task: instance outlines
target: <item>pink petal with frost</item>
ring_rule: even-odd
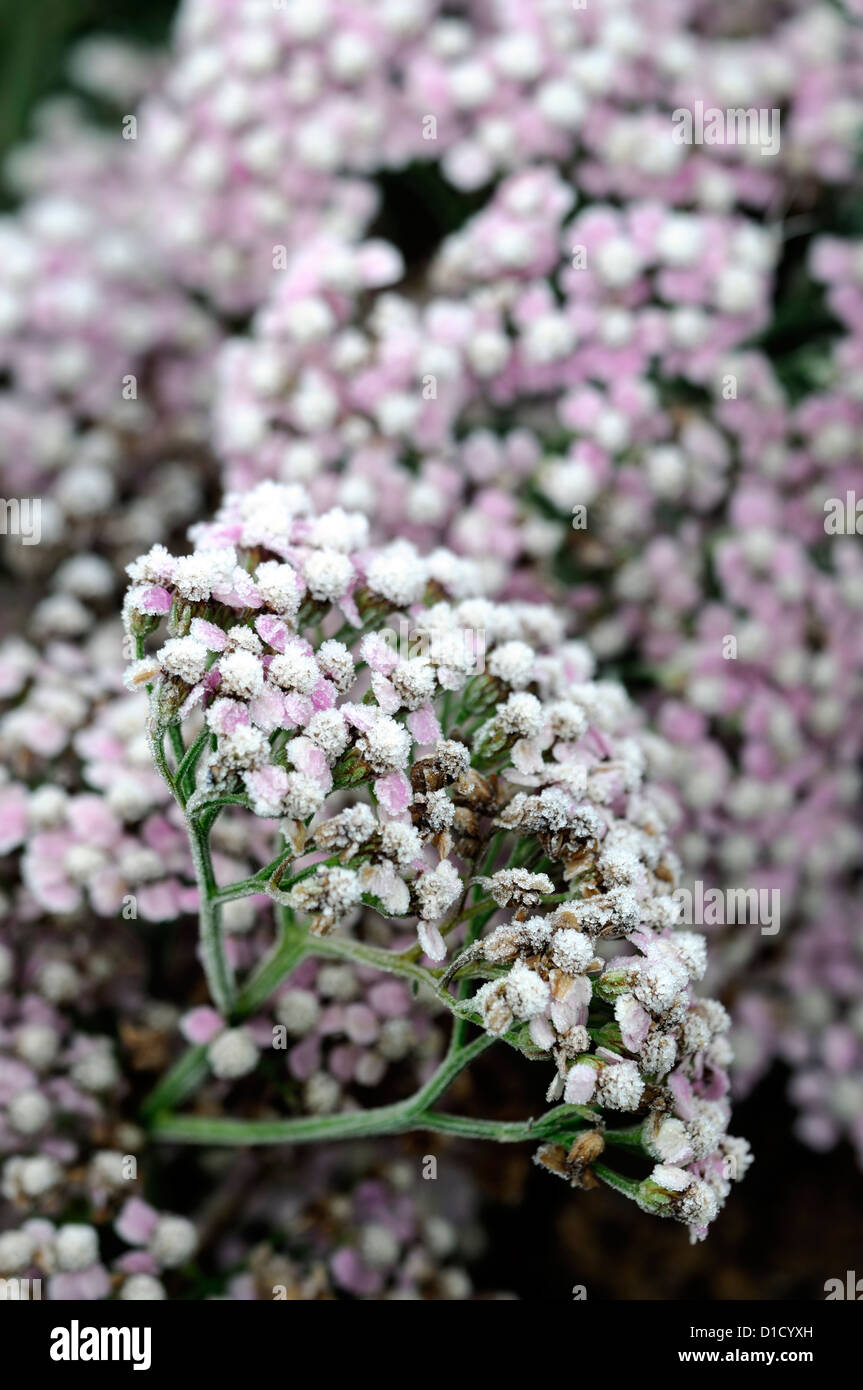
[[[208,648],[209,651],[220,652],[226,647],[227,637],[223,630],[216,625],[199,618],[194,618],[190,627],[190,634]]]
[[[277,728],[284,727],[285,713],[285,698],[279,690],[265,687],[261,694],[251,701],[248,707],[248,711],[253,723],[267,733],[271,733]]]
[[[422,920],[417,927],[418,940],[424,952],[431,960],[439,961],[444,959],[446,955],[446,947],[444,939],[436,925]]]
[[[348,703],[341,706],[341,712],[349,724],[363,733],[369,733],[376,721],[377,715],[371,706],[365,706],[358,704]]]
[[[397,693],[392,683],[387,677],[375,672],[371,679],[371,685],[379,706],[385,714],[393,714],[400,709],[402,702],[401,698]]]
[[[249,723],[249,707],[240,701],[223,697],[213,704],[208,714],[208,723],[212,730],[219,734],[230,734],[240,727],[246,727]]]
[[[669,1075],[667,1082],[675,1101],[675,1113],[684,1120],[692,1119],[694,1112],[694,1096],[691,1084],[687,1077],[678,1069]]]
[[[366,661],[373,672],[383,675],[389,675],[397,664],[398,658],[391,644],[378,634],[373,633],[365,637],[361,645],[361,658]]]
[[[566,1083],[564,1091],[564,1099],[567,1104],[584,1104],[590,1101],[595,1089],[597,1072],[594,1067],[586,1063],[577,1063],[567,1074]]]
[[[631,1051],[638,1052],[645,1041],[651,1025],[651,1018],[638,1002],[633,1000],[619,1016],[621,1032],[621,1037],[624,1047]]]
[[[354,599],[353,594],[356,584],[352,583],[347,593],[340,598],[339,603],[339,607],[346,620],[356,628],[362,627],[362,621]]]
[[[290,728],[306,725],[313,714],[313,707],[308,697],[295,692],[291,692],[284,696],[284,711],[285,727]]]
[[[171,595],[164,587],[153,585],[144,589],[136,596],[135,605],[140,612],[151,614],[165,614],[170,611],[172,603]]]
[[[332,776],[323,751],[308,738],[301,736],[291,741],[288,750],[291,761],[296,769],[315,779],[328,791],[332,783]]]
[[[376,779],[374,786],[375,795],[388,812],[392,815],[397,815],[404,811],[412,802],[413,794],[411,785],[407,777],[402,772],[394,772],[384,777]]]
[[[289,635],[289,631],[285,623],[271,614],[262,614],[255,620],[255,629],[262,640],[279,652],[284,652]]]
[[[429,706],[425,706],[408,715],[406,722],[408,727],[417,743],[423,745],[435,743],[442,737],[441,727],[433,709]]]
[[[531,1038],[535,1046],[547,1050],[551,1048],[555,1039],[555,1034],[549,1020],[544,1015],[538,1015],[531,1020],[529,1029]]]
[[[243,775],[244,781],[250,797],[255,804],[256,814],[274,817],[280,814],[284,798],[290,787],[288,775],[285,769],[277,765],[271,764]]]
[[[206,680],[202,680],[192,687],[188,695],[180,707],[178,713],[178,717],[181,722],[187,718],[191,712],[201,704],[208,691]]]
[[[311,702],[315,711],[318,711],[331,708],[335,706],[337,692],[335,686],[328,680],[324,679],[316,683],[311,692]]]

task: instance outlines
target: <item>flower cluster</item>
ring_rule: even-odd
[[[450,1159],[451,1177],[432,1206],[427,1190],[445,1185],[418,1182],[410,1163],[396,1161],[374,1166],[364,1158],[351,1162],[330,1152],[315,1153],[313,1163],[305,1162],[301,1195],[276,1192],[277,1220],[273,1222],[273,1198],[251,1203],[246,1216],[275,1226],[272,1237],[245,1253],[241,1269],[227,1280],[225,1297],[238,1300],[313,1299],[344,1297],[373,1300],[464,1300],[476,1296],[466,1264],[480,1253],[485,1242],[477,1220],[475,1194],[463,1171]],[[236,1265],[236,1235],[221,1253],[225,1265]]]
[[[459,1211],[431,1217],[398,1164],[372,1179],[316,1155],[302,1170],[303,1197],[283,1197],[257,1153],[235,1183],[217,1164],[191,1160],[232,1216],[230,1237],[150,1204],[161,1159],[149,1150],[140,1189],[122,1166],[145,1139],[263,1143],[438,1128],[539,1143],[537,1162],[579,1188],[604,1182],[701,1237],[750,1161],[746,1142],[729,1136],[731,1042],[742,1094],[779,1058],[789,1065],[799,1138],[821,1150],[848,1136],[861,1151],[858,769],[863,748],[859,448],[863,433],[863,252],[849,200],[863,127],[861,3],[715,7],[705,0],[569,3],[310,0],[294,5],[183,0],[164,55],[91,40],[74,52],[69,75],[83,97],[47,102],[7,170],[18,205],[0,219],[0,421],[8,495],[38,503],[38,537],[19,528],[7,497],[3,561],[24,595],[0,645],[0,1185],[0,1276],[47,1277],[48,1298],[165,1298],[196,1288],[198,1258],[224,1298],[470,1297],[456,1228],[473,1220],[470,1194]],[[439,1111],[452,1080],[493,1042],[541,1062],[549,1107],[530,1125]],[[679,920],[680,889],[779,892],[778,935]],[[654,1165],[640,1182],[608,1166],[619,1147]],[[124,635],[111,614],[125,574]]]
[[[237,1027],[229,1027],[214,1009],[202,1006],[192,1010],[180,1020],[181,1032],[190,1043],[206,1045],[208,1069],[215,1080],[230,1083],[253,1072],[268,1053],[284,1056],[288,1081],[299,1088],[303,1111],[312,1114],[330,1114],[365,1097],[384,1082],[390,1069],[405,1064],[426,1072],[429,1064],[440,1052],[441,1037],[430,1016],[429,1004],[414,1000],[403,981],[382,979],[378,970],[342,962],[305,961],[277,993],[270,1006]]]
[[[78,104],[62,99],[41,111],[34,141],[14,154],[9,166],[10,180],[23,200],[20,207],[0,220],[0,321],[2,325],[0,427],[7,462],[4,483],[7,495],[39,497],[39,542],[9,546],[8,557],[18,572],[49,571],[62,557],[105,547],[125,555],[190,519],[201,508],[209,380],[214,349],[222,333],[214,320],[168,273],[144,229],[152,202],[135,153],[135,144],[93,127]],[[119,75],[121,94],[104,89],[120,54],[101,73],[92,61],[80,64],[109,105],[146,85],[152,74],[129,53]]]
[[[680,845],[687,875],[733,889],[769,888],[784,897],[783,932],[807,920],[798,903],[809,886],[854,894],[860,839],[855,814],[863,733],[858,645],[861,560],[853,539],[829,531],[831,508],[847,531],[846,498],[853,497],[861,416],[859,246],[834,237],[814,241],[810,257],[811,280],[827,284],[828,334],[818,368],[802,398],[792,361],[779,372],[765,351],[747,343],[764,324],[779,248],[775,232],[737,214],[682,211],[641,200],[621,210],[593,205],[572,217],[572,192],[552,169],[538,168],[505,179],[482,211],[443,243],[429,274],[434,296],[421,306],[387,292],[366,315],[335,316],[341,335],[297,350],[280,316],[295,299],[290,273],[238,354],[250,366],[260,350],[286,366],[289,382],[311,371],[332,402],[324,420],[297,428],[290,391],[252,389],[250,372],[225,373],[224,421],[254,406],[258,438],[220,448],[228,481],[241,486],[262,476],[303,479],[319,505],[358,506],[379,538],[406,534],[423,546],[444,541],[477,563],[486,589],[514,598],[558,595],[576,607],[592,647],[602,658],[652,678],[646,708],[667,741],[646,743],[652,772],[674,789],[685,818]],[[728,943],[726,973],[759,950],[757,922],[745,942]],[[299,258],[295,279],[308,285]]]
[[[223,798],[243,801],[259,818],[278,819],[287,848],[264,887],[271,896],[321,936],[356,919],[363,905],[392,920],[414,919],[423,953],[440,961],[474,883],[493,920],[500,909],[517,908],[517,921],[497,926],[454,962],[451,972],[478,958],[511,968],[472,1000],[473,1013],[491,1033],[553,1057],[558,1071],[548,1099],[627,1112],[674,1110],[674,1085],[683,1096],[680,1156],[689,1164],[711,1159],[727,1125],[728,1018],[720,1005],[696,1003],[689,988],[705,969],[704,939],[695,932],[674,933],[678,865],[664,838],[670,806],[644,781],[645,753],[621,687],[592,681],[592,662],[583,645],[567,641],[562,617],[550,605],[496,604],[476,594],[472,566],[443,549],[424,557],[405,541],[368,547],[365,518],[338,510],[317,515],[299,485],[263,484],[229,498],[214,522],[197,527],[195,552],[176,559],[159,547],[132,564],[125,622],[141,646],[166,614],[168,639],[130,667],[129,682],[151,685],[154,737],[203,713],[203,742],[186,813],[202,815]],[[193,1041],[206,1043],[215,1076],[231,1079],[255,1069],[257,1054],[252,1028],[226,1029],[216,1014],[194,1023]],[[316,999],[295,989],[284,996],[285,1026],[311,1032],[317,1017]],[[379,1027],[366,1006],[343,1020],[358,1042],[376,1037]],[[310,1107],[326,1111],[330,1092],[317,1074],[307,1088]],[[639,953],[604,962],[601,947],[624,939]],[[385,638],[410,624],[413,646],[401,651]],[[299,1066],[319,1066],[319,1043],[302,1051]],[[549,917],[526,913],[549,899],[562,902]],[[716,1205],[691,1225],[702,1235]],[[471,878],[478,863],[492,872]]]

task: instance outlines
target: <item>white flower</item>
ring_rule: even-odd
[[[58,1265],[61,1270],[71,1272],[87,1269],[97,1262],[99,1255],[98,1233],[94,1227],[83,1224],[70,1223],[59,1228],[56,1237],[54,1247]]]
[[[535,652],[527,644],[517,641],[512,641],[495,648],[488,659],[488,669],[491,674],[515,689],[519,689],[530,683],[533,678],[536,656]]]
[[[231,546],[208,550],[197,551],[193,554],[178,558],[175,562],[172,582],[181,596],[191,602],[206,601],[215,589],[229,584],[237,563],[236,551]]]
[[[635,1062],[627,1060],[607,1064],[598,1071],[595,1098],[600,1105],[613,1110],[632,1111],[639,1105],[644,1088],[644,1081]]]
[[[455,867],[447,860],[443,860],[432,870],[426,871],[419,876],[414,887],[422,918],[431,921],[439,919],[457,899],[462,890],[462,881]]]
[[[312,990],[292,989],[278,997],[274,1015],[292,1036],[301,1037],[311,1032],[317,1023],[322,1008],[316,995]]]
[[[409,760],[412,740],[408,731],[394,719],[385,715],[380,715],[368,733],[361,736],[357,741],[357,747],[365,761],[373,771],[381,775],[402,770],[407,766]]]
[[[549,1003],[550,991],[548,983],[535,971],[522,961],[516,961],[506,978],[505,992],[507,1001],[515,1017],[527,1020],[543,1013]]]
[[[126,1301],[158,1301],[165,1300],[167,1296],[165,1289],[160,1281],[151,1274],[131,1274],[124,1282],[119,1294],[120,1299]]]
[[[394,862],[398,868],[404,869],[408,867],[422,855],[422,842],[419,833],[414,826],[406,825],[396,822],[390,822],[381,827],[381,849],[383,854]]]
[[[308,542],[313,546],[323,549],[336,550],[347,554],[367,546],[369,525],[367,517],[358,512],[348,512],[340,507],[335,507],[310,522]]]
[[[7,1104],[7,1119],[12,1128],[22,1135],[36,1134],[46,1126],[52,1114],[52,1107],[48,1098],[38,1090],[33,1089],[18,1092]]]
[[[324,802],[326,794],[318,781],[302,772],[290,772],[288,776],[288,787],[283,800],[282,808],[285,815],[292,819],[305,820],[316,812]]]
[[[162,668],[169,674],[177,677],[190,685],[194,685],[201,679],[207,670],[208,652],[204,644],[192,636],[169,639],[160,649],[157,655]]]
[[[15,1274],[23,1270],[31,1263],[37,1247],[36,1239],[31,1233],[23,1230],[11,1230],[0,1234],[0,1274],[6,1276]]]
[[[292,647],[285,652],[274,657],[270,663],[269,676],[278,685],[286,689],[295,689],[305,694],[309,694],[320,681],[320,670],[314,656],[305,653],[298,648]]]
[[[302,564],[303,574],[312,597],[322,601],[337,601],[347,592],[354,577],[354,566],[349,557],[334,549],[310,551],[304,558]]]
[[[317,658],[321,673],[334,683],[339,693],[345,693],[353,683],[355,676],[354,660],[347,647],[342,643],[331,639],[324,642],[317,652]]]
[[[590,938],[584,933],[572,928],[567,928],[556,931],[551,942],[550,953],[554,963],[568,974],[575,975],[583,973],[594,957],[595,953]]]
[[[531,363],[544,364],[564,358],[573,350],[576,340],[575,328],[563,314],[550,312],[531,321],[524,334],[524,350]]]
[[[31,1199],[40,1197],[59,1184],[63,1175],[59,1163],[52,1157],[45,1155],[30,1157],[18,1157],[7,1160],[3,1170],[2,1191],[4,1196],[13,1201],[20,1196]]]
[[[255,581],[265,601],[274,612],[282,617],[293,619],[298,611],[301,594],[301,586],[296,572],[291,565],[274,561],[267,561],[259,564],[255,572]]]
[[[207,1051],[208,1060],[214,1075],[220,1079],[236,1079],[254,1070],[258,1061],[258,1049],[248,1032],[242,1028],[225,1029],[210,1044]]]
[[[332,708],[316,712],[306,726],[305,733],[324,753],[329,763],[335,762],[345,750],[349,741],[349,731],[344,718],[338,709]]]
[[[415,602],[421,597],[425,589],[427,574],[426,566],[413,545],[405,541],[396,541],[376,553],[367,566],[366,575],[369,588],[383,596],[399,607]]]
[[[263,688],[264,676],[263,666],[257,657],[250,651],[244,650],[242,647],[221,657],[218,663],[218,669],[221,677],[220,690],[222,694],[250,700],[259,694]]]
[[[184,1264],[196,1252],[198,1241],[196,1229],[190,1220],[174,1215],[164,1215],[159,1218],[149,1243],[149,1249],[162,1268],[172,1268]]]

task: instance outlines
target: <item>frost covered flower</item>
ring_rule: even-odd
[[[284,849],[259,887],[321,937],[363,913],[416,922],[424,955],[439,961],[474,889],[494,929],[456,958],[446,977],[487,960],[496,968],[469,1007],[488,1031],[555,1063],[549,1098],[578,1108],[652,1116],[666,1109],[684,1120],[691,1162],[709,1161],[726,1132],[729,1106],[718,1103],[728,1090],[728,1014],[691,991],[707,962],[699,933],[672,930],[679,867],[666,837],[670,803],[646,781],[643,739],[621,687],[592,680],[592,660],[551,606],[495,603],[483,598],[465,566],[454,568],[456,593],[447,593],[446,565],[406,544],[341,550],[337,594],[309,583],[309,564],[326,550],[329,525],[297,485],[266,484],[229,498],[213,522],[195,527],[196,550],[172,568],[200,575],[196,600],[163,579],[171,601],[167,638],[153,653],[161,673],[151,692],[153,737],[157,748],[169,727],[205,720],[190,773],[186,754],[167,777],[193,817],[205,816],[226,797],[266,819],[280,819]],[[420,704],[401,657],[384,635],[409,621],[415,633],[465,639],[481,619],[484,639],[472,669],[453,667],[431,642]],[[251,1032],[231,1027],[212,1036],[207,1053],[215,1076],[232,1080],[253,1070],[258,1052]],[[292,588],[303,596],[294,615],[274,613],[256,584],[256,569],[273,558],[296,574]],[[306,1104],[312,1113],[329,1113],[338,1102],[338,1079],[316,1070],[306,1078]],[[284,1024],[301,1034],[316,1028],[315,996],[295,991]],[[262,678],[240,691],[233,664],[223,678],[225,653],[248,656]],[[205,669],[179,671],[174,644],[192,643],[208,652]],[[330,665],[341,643],[341,689],[323,673],[316,654],[326,644]],[[494,923],[506,907],[518,909],[511,923]],[[485,861],[488,871],[473,878],[470,868]],[[527,915],[550,900],[554,911]],[[634,951],[620,956],[621,939]]]

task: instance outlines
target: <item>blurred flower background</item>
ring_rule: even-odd
[[[863,1161],[863,923],[859,906],[863,716],[863,7],[858,3],[571,0],[367,0],[189,0],[141,5],[121,22],[108,4],[32,2],[0,17],[4,178],[0,239],[0,581],[0,1164],[0,1276],[45,1277],[48,1298],[490,1297],[569,1301],[578,1285],[592,1298],[816,1298],[859,1257],[859,1166]],[[416,545],[442,595],[477,599],[476,628],[496,621],[514,690],[531,602],[566,613],[581,681],[619,682],[631,697],[631,735],[693,901],[722,907],[689,920],[709,938],[705,988],[731,1015],[733,1132],[749,1140],[756,1160],[701,1243],[600,1185],[577,1191],[539,1171],[528,1145],[494,1145],[429,1134],[292,1149],[187,1149],[146,1138],[147,1098],[167,1069],[176,1102],[200,1085],[197,1114],[327,1114],[402,1099],[442,1055],[446,1019],[433,998],[357,964],[311,958],[246,1026],[220,1032],[196,955],[197,887],[186,831],[147,747],[147,698],[122,683],[135,651],[118,620],[127,579],[147,584],[128,630],[168,611],[177,578],[163,556],[222,544],[252,495],[258,529],[302,490],[321,520],[320,559],[302,578],[314,598],[342,599],[340,561],[364,543]],[[456,1080],[447,1107],[509,1123],[540,1112],[549,1069],[499,1044]],[[203,624],[162,669],[194,688],[217,641],[224,695],[256,699],[261,645]],[[228,810],[211,834],[218,883],[253,877],[272,856],[268,824]],[[262,894],[226,903],[222,919],[233,967],[252,971],[271,940],[274,907]],[[310,761],[290,787],[248,763],[257,815],[304,819]],[[467,820],[435,822],[431,802],[413,820],[457,846]],[[291,609],[284,574],[268,569],[266,599],[276,616]],[[364,649],[379,703],[393,697],[390,666]],[[339,652],[316,672],[344,693]],[[274,1025],[287,1030],[288,1053],[265,1056]],[[200,599],[192,555],[179,592]],[[381,764],[393,798],[406,763]],[[736,898],[759,906],[741,921],[727,911]],[[532,749],[517,766],[530,787]]]

